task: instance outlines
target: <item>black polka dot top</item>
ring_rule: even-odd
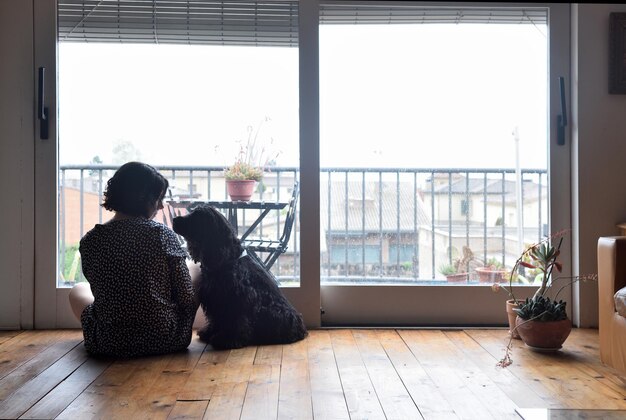
[[[181,247],[174,232],[163,224],[142,218],[129,218],[97,225],[81,239],[80,248],[83,272],[96,300],[83,311],[81,318],[85,346],[88,352],[94,355],[117,357],[130,357],[153,354],[161,354],[185,349],[189,345],[194,314],[193,292],[189,272],[185,262],[186,253]]]

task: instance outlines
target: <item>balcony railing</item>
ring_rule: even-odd
[[[524,244],[535,242],[547,232],[547,174],[545,170],[525,169],[518,174],[511,169],[342,168],[321,168],[320,178],[321,272],[323,283],[382,283],[439,284],[446,281],[440,270],[443,264],[452,262],[467,248],[482,264],[494,259],[506,266],[512,265]],[[79,257],[76,251],[78,241],[94,224],[106,222],[112,215],[100,206],[106,182],[118,167],[107,165],[61,165],[59,177],[59,240],[60,284],[70,284],[81,279]],[[159,171],[169,180],[174,195],[183,198],[221,200],[227,198],[222,166],[158,166]],[[285,201],[300,171],[293,167],[273,167],[265,176],[254,198],[268,201]],[[300,237],[298,211],[288,251],[279,258],[272,270],[282,284],[299,282]],[[284,215],[278,212],[275,216],[268,216],[255,232],[260,236],[279,237]],[[251,224],[255,217],[242,211],[239,218],[241,225]],[[159,219],[167,224],[166,214],[160,214]],[[477,280],[472,273],[467,282],[472,283]]]

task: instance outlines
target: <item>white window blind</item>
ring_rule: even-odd
[[[456,24],[465,23],[526,24],[545,25],[547,22],[547,9],[540,7],[519,7],[515,6],[507,7],[450,6],[440,5],[425,5],[417,3],[380,1],[351,1],[335,2],[321,0],[320,5],[320,23],[325,24],[422,24],[435,23]]]
[[[298,0],[240,1],[226,1],[100,0],[58,0],[58,41],[152,43],[238,45],[261,45],[294,47],[298,45]]]

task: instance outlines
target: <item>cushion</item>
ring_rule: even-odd
[[[616,292],[614,296],[615,306],[616,310],[621,317],[626,317],[626,287],[624,287]]]

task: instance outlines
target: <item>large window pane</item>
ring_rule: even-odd
[[[298,48],[263,46],[241,46],[77,43],[59,42],[59,158],[60,165],[59,230],[59,285],[69,285],[82,280],[77,245],[80,237],[97,223],[105,222],[113,215],[99,207],[106,182],[118,165],[131,160],[140,160],[155,166],[169,179],[173,198],[203,200],[227,200],[223,169],[254,144],[255,161],[265,166],[267,170],[254,195],[255,199],[269,201],[288,201],[299,173],[298,142]],[[298,217],[287,250],[271,268],[283,284],[297,285],[299,281]],[[279,238],[285,219],[286,210],[269,214],[254,235],[260,238]],[[254,210],[239,213],[239,225],[248,227],[257,218]],[[165,214],[159,214],[156,219],[168,223]]]
[[[480,284],[476,268],[484,266],[511,267],[525,244],[537,241],[547,230],[547,24],[456,24],[438,23],[360,24],[320,24],[320,135],[322,250],[321,261],[322,283],[374,284],[381,283],[447,284],[443,268],[468,256],[459,271],[469,272],[467,284]],[[376,245],[380,251],[374,264],[364,259],[367,247]]]

